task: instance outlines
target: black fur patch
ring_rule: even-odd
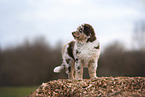
[[[66,59],[67,64],[69,64],[69,63],[71,59]]]
[[[69,43],[69,47],[67,49],[68,55],[74,59],[73,50],[75,42],[76,41],[72,41]]]
[[[76,51],[76,54],[79,54],[82,53],[77,50]]]
[[[68,67],[69,72],[71,72],[71,66]]]
[[[96,49],[100,49],[100,48],[99,44],[97,47],[93,47]]]
[[[77,69],[80,70],[80,66],[78,66]]]
[[[75,61],[78,62],[78,58],[77,57]]]

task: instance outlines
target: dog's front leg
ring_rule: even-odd
[[[98,63],[94,61],[96,60],[91,60],[89,63],[88,67],[89,75],[91,79],[96,77],[97,64]]]
[[[75,76],[76,80],[82,80],[83,76],[83,65],[79,59],[77,58],[76,57],[75,68]]]

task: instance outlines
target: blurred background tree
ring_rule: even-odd
[[[59,41],[57,46],[53,48],[49,46],[49,45],[45,40],[44,38],[40,37],[36,38],[35,42],[31,43],[27,40],[22,44],[18,46],[14,47],[7,48],[3,50],[0,50],[0,86],[21,86],[25,85],[27,86],[34,85],[38,85],[42,83],[42,82],[46,82],[50,80],[58,79],[63,78],[67,78],[67,76],[64,71],[58,74],[53,73],[53,70],[55,66],[60,65],[62,61],[61,54],[61,50],[62,46],[60,42]],[[97,72],[98,76],[145,76],[145,60],[144,62],[145,55],[145,51],[144,49],[138,50],[126,50],[124,46],[121,42],[114,42],[106,47],[101,54],[101,55]],[[85,68],[84,76],[85,78],[89,78],[87,70]]]

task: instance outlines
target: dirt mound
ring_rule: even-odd
[[[39,86],[38,89],[33,92],[32,93],[29,97],[93,97],[100,96],[98,97],[105,96],[109,96],[120,97],[124,96],[129,97],[127,96],[143,97],[143,96],[145,97],[145,77],[97,77],[99,78],[89,79],[85,79],[81,81],[74,81],[67,79],[62,79],[50,81],[46,83],[41,83],[43,84]]]

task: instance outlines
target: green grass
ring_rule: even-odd
[[[30,87],[0,87],[0,97],[25,97],[31,94],[31,92],[37,89],[37,86],[34,86]]]

